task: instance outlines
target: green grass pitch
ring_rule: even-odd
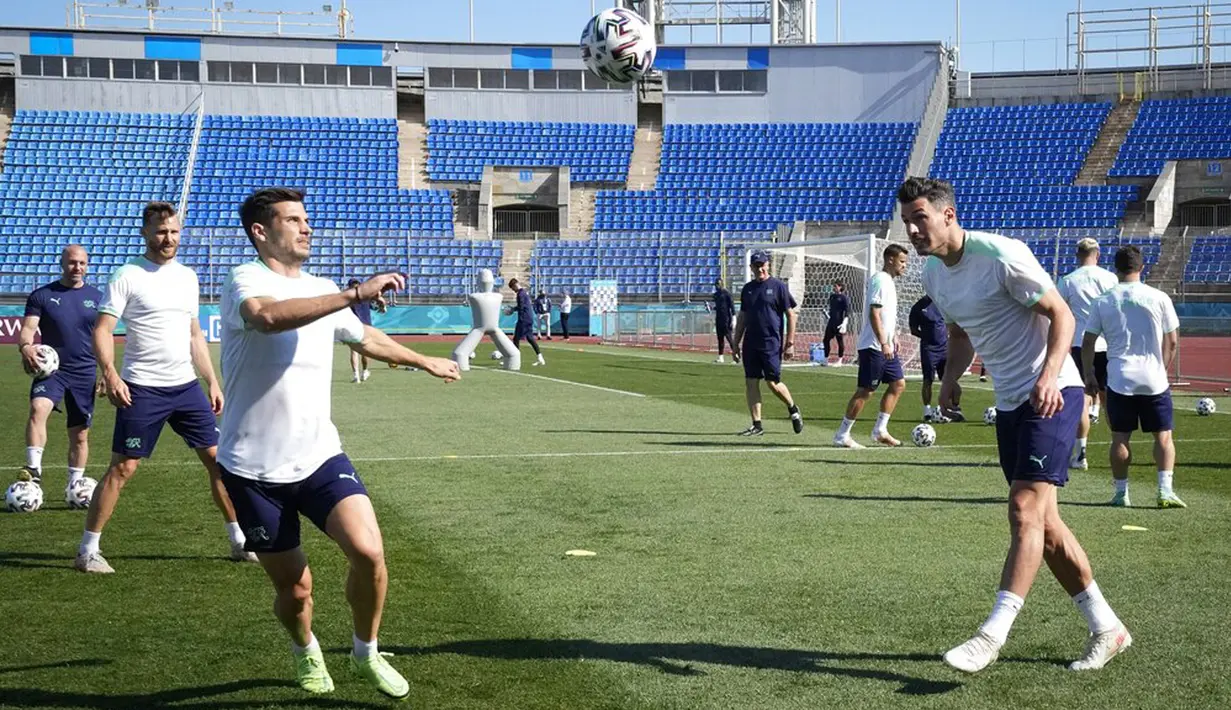
[[[465,380],[447,386],[418,373],[374,367],[368,384],[351,385],[342,348],[336,357],[333,418],[375,501],[385,538],[391,584],[380,645],[412,682],[412,706],[430,708],[1226,708],[1231,702],[1231,457],[1226,416],[1197,417],[1191,396],[1178,397],[1176,487],[1188,510],[1153,510],[1155,476],[1145,440],[1138,442],[1131,493],[1137,509],[1111,509],[1105,427],[1092,436],[1090,471],[1076,472],[1061,493],[1063,515],[1089,552],[1099,584],[1134,635],[1135,645],[1102,671],[1076,675],[1063,667],[1084,648],[1085,622],[1044,568],[997,664],[973,677],[948,669],[939,654],[970,636],[990,609],[1007,543],[1004,481],[996,463],[993,431],[980,422],[939,426],[936,447],[846,451],[827,447],[853,385],[852,370],[790,369],[784,375],[807,419],[803,435],[792,435],[784,407],[769,401],[764,438],[735,437],[747,424],[741,369],[704,356],[557,345],[546,350],[548,366],[515,374],[492,370],[486,344]],[[337,549],[307,522],[305,544],[316,580],[316,629],[338,688],[332,696],[310,697],[295,688],[286,636],[270,614],[271,590],[259,568],[227,562],[224,530],[194,455],[168,430],[126,491],[101,544],[117,575],[91,578],[70,569],[84,516],[62,503],[65,447],[62,415],[53,415],[44,463],[47,503],[37,514],[0,516],[0,708],[368,708],[387,704],[349,670],[350,620],[343,593],[344,562]],[[12,476],[22,462],[28,383],[13,347],[0,348],[0,460]],[[113,409],[99,402],[89,475],[99,478],[109,455]],[[906,442],[920,411],[917,383],[910,383],[890,430]],[[975,416],[991,403],[991,392],[971,382],[965,410]],[[872,422],[866,415],[854,433],[865,442]],[[565,558],[572,548],[594,550],[593,558]],[[429,343],[422,350],[443,356],[451,346]]]

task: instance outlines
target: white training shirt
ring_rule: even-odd
[[[1080,267],[1061,279],[1057,287],[1073,314],[1076,321],[1073,347],[1081,347],[1084,337],[1092,303],[1098,297],[1118,284],[1118,278],[1111,272],[1096,265]],[[1095,352],[1104,352],[1108,349],[1106,340],[1101,337],[1096,341]]]
[[[1032,311],[1031,307],[1055,286],[1025,243],[997,235],[967,231],[961,261],[950,268],[937,257],[928,257],[923,270],[923,286],[949,323],[955,323],[966,332],[994,382],[997,409],[1008,412],[1027,402],[1046,360],[1049,319]],[[1082,386],[1082,382],[1074,361],[1066,352],[1058,379],[1058,387]]]
[[[199,282],[194,270],[174,261],[159,266],[143,257],[133,258],[112,273],[99,312],[112,315],[123,321],[126,326],[124,360],[121,376],[126,383],[152,387],[177,387],[196,380],[198,376],[192,364],[191,349],[191,322],[199,317]]]
[[[222,334],[222,367],[226,405],[220,428],[219,463],[232,474],[266,483],[293,483],[307,478],[326,461],[342,452],[339,434],[331,419],[331,389],[335,341],[360,342],[364,336],[364,325],[348,307],[299,328],[279,333],[262,333],[247,326],[240,313],[240,305],[249,298],[264,297],[282,300],[339,293],[334,282],[302,272],[298,278],[289,278],[273,272],[259,259],[233,268],[225,284],[221,300]]]
[[[863,318],[863,328],[860,333],[856,350],[869,348],[881,352],[881,345],[869,323],[873,305],[879,305],[879,317],[882,330],[891,345],[895,345],[898,314],[898,307],[896,287],[893,278],[887,272],[880,270],[870,280],[867,288]]]
[[[1162,291],[1140,282],[1120,283],[1096,300],[1092,307],[1086,331],[1104,336],[1108,344],[1108,387],[1121,395],[1157,395],[1168,391],[1169,382],[1162,352],[1163,336],[1178,329],[1179,321],[1171,299]]]
[[[559,306],[559,312],[562,314],[570,314],[572,309],[572,304],[571,297],[567,294],[565,294]]]

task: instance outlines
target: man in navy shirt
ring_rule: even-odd
[[[374,305],[379,313],[384,313],[387,308],[387,303],[382,294],[369,301],[360,301],[353,304],[349,307],[363,324],[368,326],[372,325],[371,309]],[[359,383],[364,382],[371,376],[368,367],[368,358],[351,349],[350,356],[350,362],[353,372],[352,383]],[[347,284],[347,289],[354,288],[362,283],[358,278],[351,278]]]
[[[838,360],[836,364],[840,364],[845,355],[845,343],[844,336],[846,330],[844,326],[849,315],[850,305],[849,299],[844,290],[844,284],[840,282],[835,282],[828,300],[828,317],[823,338],[825,358],[821,365],[828,365],[832,351],[830,347],[830,339],[836,339]]]
[[[513,340],[514,347],[520,347],[520,340],[527,340],[536,354],[536,361],[533,366],[545,365],[545,361],[538,344],[535,329],[536,318],[531,298],[528,291],[521,287],[518,279],[514,278],[509,281],[509,288],[514,292],[516,300],[514,311],[518,315]]]
[[[92,334],[103,293],[83,281],[88,269],[88,255],[82,246],[70,245],[60,254],[61,275],[58,280],[36,289],[28,297],[19,339],[23,365],[29,373],[36,367],[35,332],[41,332],[42,342],[55,348],[59,357],[59,369],[49,377],[34,380],[31,387],[29,420],[26,429],[26,464],[19,476],[24,480],[41,481],[43,452],[47,438],[47,423],[51,410],[64,408],[69,437],[68,487],[83,477],[88,457],[88,435],[92,417],[96,387],[96,361],[92,345]]]
[[[792,358],[797,315],[794,309],[797,305],[785,283],[769,275],[769,253],[764,250],[756,250],[751,255],[753,279],[744,286],[741,293],[741,303],[734,335],[734,347],[738,349],[742,345],[742,354],[746,380],[746,399],[752,419],[751,427],[739,433],[743,436],[760,436],[764,434],[762,425],[760,380],[764,379],[772,391],[787,407],[794,431],[797,435],[803,431],[803,418],[788,389],[781,381],[781,358]],[[785,317],[787,334],[783,338],[783,323]]]
[[[923,418],[925,422],[948,422],[949,418],[941,412],[940,406],[933,408],[931,404],[933,381],[944,376],[948,338],[947,326],[942,315],[930,297],[926,294],[912,306],[909,316],[909,327],[912,335],[920,339],[920,357],[923,379],[921,394],[924,407]]]
[[[731,349],[734,362],[739,364],[740,356],[732,338],[732,324],[734,313],[734,307],[731,294],[723,285],[722,280],[718,279],[715,283],[715,290],[713,296],[713,308],[715,319],[715,326],[718,343],[718,356],[715,362],[724,363],[724,346],[729,345]]]

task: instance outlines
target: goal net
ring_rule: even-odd
[[[822,344],[828,316],[829,297],[834,291],[834,283],[842,283],[851,305],[844,335],[846,361],[853,362],[857,355],[856,347],[864,322],[867,288],[870,277],[882,268],[883,251],[892,242],[870,235],[858,235],[785,243],[743,244],[745,281],[751,279],[750,255],[755,250],[767,250],[771,256],[770,273],[786,283],[799,308],[794,346],[797,358],[808,358],[812,344]],[[910,334],[908,322],[910,309],[923,295],[921,277],[923,260],[910,253],[907,272],[895,280],[898,299],[898,318],[896,326],[896,346],[904,368],[909,371],[919,371],[918,340]],[[830,354],[836,358],[836,342]]]

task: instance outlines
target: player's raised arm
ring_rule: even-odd
[[[457,364],[449,359],[425,356],[396,342],[382,331],[371,326],[365,326],[363,331],[364,335],[362,341],[347,343],[351,349],[366,357],[393,365],[414,367],[423,370],[436,377],[452,382],[461,378]]]
[[[405,278],[399,274],[392,273],[378,275],[357,286],[338,293],[318,296],[277,300],[267,297],[252,297],[244,299],[240,306],[240,314],[247,325],[260,332],[273,333],[297,329],[321,318],[344,309],[355,303],[373,300],[385,291],[405,289]]]

